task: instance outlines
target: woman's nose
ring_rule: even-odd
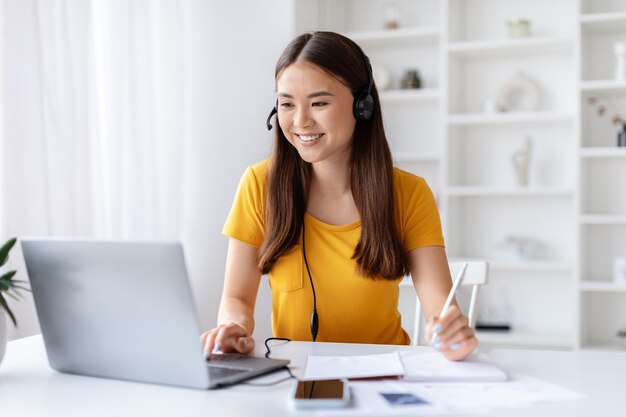
[[[299,127],[306,127],[310,126],[314,123],[311,117],[309,110],[305,108],[301,109],[299,109],[295,111],[294,118],[294,126]]]

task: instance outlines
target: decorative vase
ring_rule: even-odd
[[[0,364],[1,364],[5,354],[8,340],[8,329],[7,324],[6,313],[3,308],[0,308]]]
[[[390,1],[385,4],[383,12],[384,24],[384,29],[397,29],[399,26],[399,16],[400,14],[397,6],[394,2]]]
[[[509,18],[507,23],[508,29],[508,36],[511,38],[520,38],[527,37],[531,36],[531,24],[528,19],[518,18]]]
[[[421,81],[418,70],[412,69],[407,70],[401,82],[401,89],[417,89],[421,88]]]

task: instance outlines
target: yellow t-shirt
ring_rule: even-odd
[[[317,341],[392,344],[409,344],[409,337],[401,327],[401,319],[398,311],[399,281],[374,280],[360,276],[356,271],[356,261],[351,259],[360,236],[360,221],[340,226],[327,224],[306,213],[305,218],[306,250],[308,263],[316,291],[319,326]],[[304,341],[311,341],[310,320],[313,304],[312,290],[304,263],[301,245],[298,244],[280,257],[268,274],[272,295],[272,327],[274,336]],[[399,227],[401,242],[406,252],[418,247],[429,246],[444,246],[439,215],[434,197],[424,179],[394,167],[394,190],[396,205],[396,221]],[[265,160],[248,168],[241,179],[233,206],[223,229],[223,234],[259,248],[264,240],[264,197],[269,161]]]

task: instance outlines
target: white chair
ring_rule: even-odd
[[[487,284],[489,272],[489,263],[484,261],[467,261],[468,264],[461,287],[472,286],[469,304],[469,310],[467,314],[470,327],[474,328],[476,320],[476,307],[480,286]],[[412,345],[419,345],[420,337],[420,330],[425,321],[421,309],[421,304],[418,298],[415,307],[414,326],[412,338]],[[449,264],[452,280],[454,280],[465,262],[451,262]]]

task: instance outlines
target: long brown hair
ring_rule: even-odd
[[[356,260],[360,274],[370,278],[396,279],[408,273],[407,261],[395,220],[392,158],[384,131],[377,90],[374,84],[371,91],[374,101],[374,112],[371,120],[356,122],[351,148],[350,177],[352,194],[361,218],[361,235],[352,258]],[[311,175],[311,165],[301,159],[296,149],[288,142],[281,129],[277,126],[272,154],[270,158],[265,209],[266,235],[260,250],[259,267],[262,273],[267,274],[279,257],[298,242],[303,224]],[[298,36],[284,50],[276,65],[274,77],[278,78],[282,71],[297,60],[302,60],[316,65],[344,83],[356,97],[367,88],[369,80],[368,70],[363,53],[357,44],[344,36],[331,32],[313,32]]]

